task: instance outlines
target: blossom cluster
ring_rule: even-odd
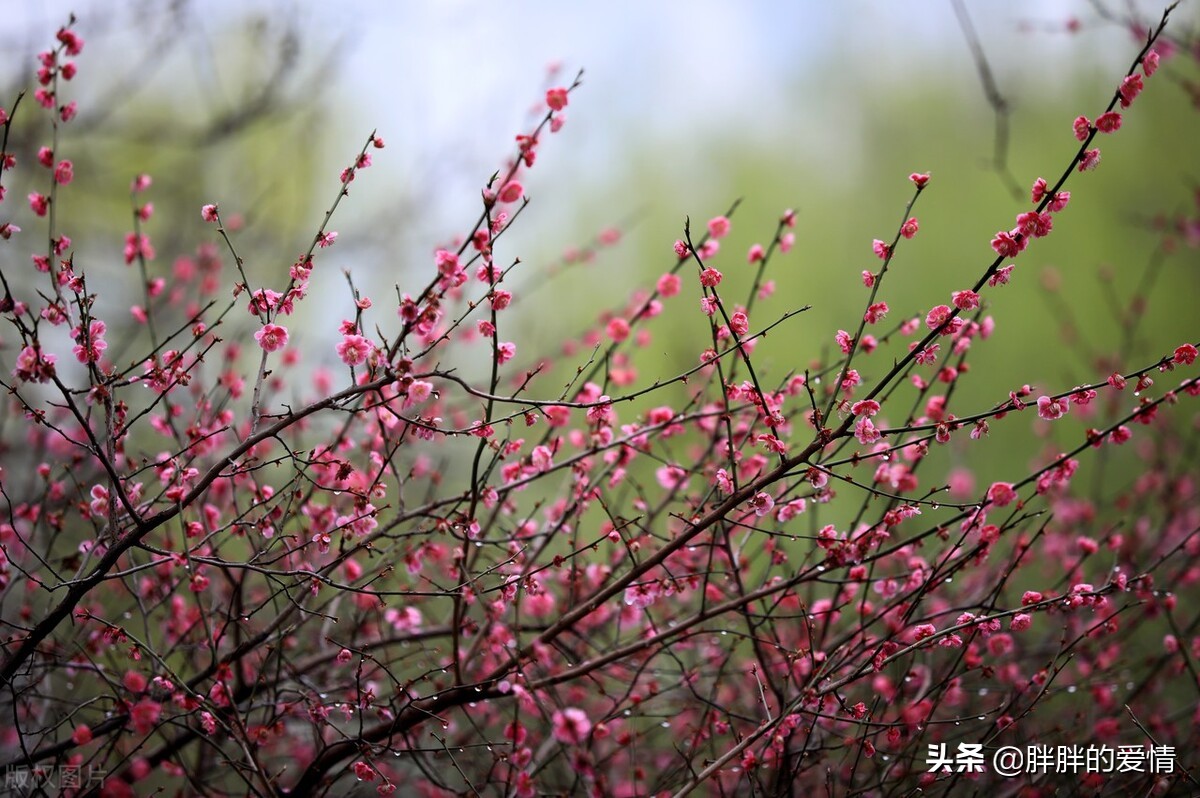
[[[1177,711],[1200,649],[1192,618],[1200,524],[1191,440],[1200,396],[1199,343],[1133,334],[1141,311],[1115,315],[1131,343],[1077,380],[1005,372],[1005,389],[982,405],[961,390],[979,372],[977,354],[1013,326],[992,304],[1048,235],[1066,236],[1071,192],[1089,192],[1093,137],[1126,129],[1123,117],[1166,59],[1163,18],[1095,121],[1079,116],[1071,127],[1080,147],[1057,181],[1034,179],[1026,207],[994,235],[971,274],[907,310],[894,286],[912,274],[911,243],[940,233],[941,218],[916,207],[940,183],[921,170],[882,185],[908,197],[892,235],[854,246],[866,263],[843,325],[800,340],[787,364],[764,354],[764,339],[805,322],[806,306],[768,315],[807,250],[801,214],[787,208],[760,231],[734,207],[661,238],[648,279],[554,347],[524,344],[522,319],[542,313],[536,288],[626,240],[609,227],[530,281],[506,234],[534,203],[529,175],[581,83],[553,72],[511,154],[478,189],[478,212],[460,233],[429,241],[415,280],[385,303],[362,293],[348,274],[345,311],[302,326],[298,315],[347,239],[329,226],[386,145],[375,132],[328,179],[333,198],[319,224],[273,272],[247,267],[239,197],[214,197],[187,213],[201,245],[158,258],[177,243],[153,239],[155,180],[142,173],[129,186],[131,224],[112,259],[141,291],[127,318],[109,317],[56,209],[60,192],[76,189],[76,169],[56,131],[76,115],[61,97],[84,41],[67,25],[39,58],[37,103],[51,133],[31,168],[45,188],[27,199],[41,234],[26,277],[8,284],[0,311],[13,331],[13,358],[1,381],[19,430],[5,428],[0,556],[6,727],[0,734],[6,767],[104,765],[104,796],[171,788],[205,794],[459,794],[520,795],[777,794],[791,789],[904,792],[958,789],[958,775],[921,770],[922,752],[967,734],[988,746],[1061,734],[1064,712],[1087,718],[1096,741],[1191,739],[1196,713]],[[695,330],[676,374],[655,371],[668,324]],[[979,453],[993,435],[1029,466],[998,474]],[[1184,784],[1114,779],[1095,788],[1148,792]],[[20,227],[3,223],[0,247],[20,246]],[[0,109],[6,134],[16,109]]]

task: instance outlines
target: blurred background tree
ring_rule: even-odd
[[[622,305],[669,267],[685,215],[699,224],[744,197],[718,260],[732,297],[743,296],[753,277],[744,255],[752,242],[766,242],[783,208],[798,209],[797,248],[771,265],[778,292],[756,306],[751,326],[760,327],[800,304],[814,307],[762,343],[768,383],[802,369],[832,346],[836,329],[854,329],[865,300],[859,273],[876,265],[869,242],[892,235],[908,195],[907,172],[929,171],[934,181],[917,209],[922,232],[902,249],[885,295],[893,321],[925,312],[974,280],[992,256],[988,240],[1028,206],[1028,185],[1070,157],[1072,118],[1103,109],[1142,35],[1124,23],[1126,14],[1157,18],[1162,3],[1025,2],[961,4],[1006,108],[1005,171],[995,169],[996,119],[954,4],[772,3],[737,8],[715,1],[649,8],[631,0],[597,6],[553,7],[526,1],[493,8],[458,2],[377,7],[309,2],[54,2],[12,8],[4,36],[3,103],[33,84],[37,45],[75,9],[88,46],[67,95],[80,102],[82,121],[67,129],[59,146],[85,189],[65,193],[60,216],[88,273],[129,285],[129,296],[108,295],[107,317],[124,324],[141,286],[121,257],[123,236],[132,226],[128,185],[136,174],[152,174],[155,215],[145,227],[158,253],[149,274],[170,278],[172,262],[212,238],[198,217],[201,203],[218,201],[226,218],[241,221],[235,237],[251,278],[272,286],[307,244],[338,188],[337,175],[373,128],[389,143],[334,220],[341,238],[311,282],[322,303],[305,303],[293,323],[293,341],[314,365],[333,365],[336,325],[354,312],[342,269],[389,314],[395,295],[424,279],[434,247],[450,242],[477,212],[479,189],[502,163],[541,89],[583,65],[586,84],[568,109],[566,126],[527,176],[528,216],[497,248],[498,262],[523,261],[510,278],[517,287],[552,281],[529,296],[501,333],[524,353],[557,357],[589,319]],[[1109,373],[1113,356],[1158,356],[1139,343],[1194,339],[1196,230],[1171,230],[1175,219],[1195,215],[1197,55],[1183,50],[1163,62],[1173,85],[1146,93],[1117,135],[1103,137],[1100,168],[1072,180],[1073,199],[1051,235],[1021,255],[1013,284],[986,297],[1001,325],[955,396],[961,412],[989,407],[1025,380],[1053,392]],[[650,329],[656,339],[631,362],[645,384],[693,366],[708,336],[693,284]],[[1035,454],[986,440],[972,445],[983,478],[1018,470]],[[543,377],[536,391],[553,396],[591,349],[584,344]],[[4,205],[33,241],[43,228],[23,206],[25,170]],[[17,124],[10,149],[29,162],[48,133]],[[566,264],[563,256],[613,226],[621,241]],[[1184,6],[1176,31],[1195,29],[1196,11]],[[5,248],[5,273],[29,271]],[[959,440],[943,456],[966,457]]]

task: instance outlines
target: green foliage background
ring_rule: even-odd
[[[1070,121],[1101,112],[1138,48],[1133,38],[1084,64],[1055,62],[1045,34],[984,31],[1000,89],[1010,103],[1007,167],[1023,193],[1016,198],[992,167],[996,121],[962,41],[911,66],[898,59],[895,41],[862,42],[875,28],[849,18],[829,35],[847,41],[846,58],[814,71],[801,60],[777,76],[785,103],[705,119],[684,132],[628,117],[610,98],[640,81],[666,99],[680,87],[655,83],[657,75],[590,73],[570,104],[567,127],[543,140],[537,165],[525,178],[531,205],[496,250],[499,262],[522,261],[511,277],[519,303],[502,319],[501,338],[516,341],[524,362],[555,355],[606,309],[617,309],[674,263],[671,246],[689,215],[696,227],[743,199],[715,265],[725,273],[725,300],[744,298],[753,277],[744,255],[753,242],[767,243],[782,209],[797,208],[796,248],[769,266],[777,293],[754,307],[753,329],[802,304],[813,309],[779,328],[760,346],[755,360],[767,384],[829,357],[837,329],[854,330],[867,298],[859,273],[879,266],[870,249],[872,238],[892,239],[911,191],[907,173],[927,170],[934,178],[915,209],[922,231],[901,245],[880,297],[893,308],[883,327],[949,301],[951,291],[969,287],[992,260],[989,239],[1030,205],[1025,191],[1039,174],[1053,182],[1077,150]],[[211,200],[246,220],[235,239],[252,281],[273,286],[308,242],[337,190],[336,176],[374,125],[379,99],[354,93],[354,75],[337,76],[340,43],[281,14],[232,19],[206,42],[188,42],[130,94],[111,96],[94,128],[65,129],[61,149],[76,160],[79,184],[64,192],[61,213],[89,272],[105,276],[111,318],[123,318],[125,303],[110,292],[120,285],[139,295],[137,274],[118,262],[123,232],[130,228],[128,182],[138,172],[153,174],[156,216],[146,227],[160,254],[149,275],[170,277],[170,262],[212,238],[197,209]],[[1071,175],[1071,205],[1055,219],[1054,233],[1019,256],[1012,285],[984,291],[997,334],[976,346],[952,407],[960,415],[987,409],[1025,382],[1052,393],[1150,362],[1195,335],[1196,249],[1183,243],[1160,261],[1161,220],[1197,212],[1195,59],[1183,52],[1167,61],[1114,134],[1097,138],[1104,156],[1096,172]],[[314,365],[337,366],[332,347],[337,323],[354,313],[343,270],[377,303],[367,326],[392,324],[393,296],[425,281],[434,247],[451,242],[477,214],[476,192],[509,147],[525,99],[512,90],[509,126],[493,116],[463,122],[493,144],[489,154],[456,151],[457,142],[440,143],[446,163],[416,171],[408,149],[379,150],[335,219],[339,245],[324,255],[311,287],[321,301],[304,303],[291,324],[294,342]],[[650,326],[654,343],[633,356],[641,386],[691,368],[709,338],[690,268],[682,292]],[[1023,415],[994,424],[991,439],[972,443],[961,433],[942,456],[946,465],[969,462],[981,484],[1026,473],[1040,446],[1011,444],[1003,426],[1029,424]],[[612,224],[624,238],[591,261],[550,270],[566,247],[581,245]],[[108,61],[86,61],[74,91],[86,115],[111,67]],[[534,396],[555,396],[586,355],[587,346],[534,382]],[[889,366],[881,353],[858,362],[868,382]],[[47,133],[43,130],[22,140],[27,161]],[[677,394],[651,397],[638,407],[680,402]],[[1130,314],[1131,298],[1147,288],[1143,309]],[[1024,59],[1002,49],[1014,41],[1028,47]],[[437,76],[404,75],[395,84],[430,80]],[[1072,437],[1080,428],[1064,425],[1051,432]],[[21,221],[33,238],[41,228],[31,219]],[[1178,30],[1187,30],[1187,8],[1179,12]],[[523,304],[522,288],[539,287]],[[28,189],[15,184],[10,201]]]

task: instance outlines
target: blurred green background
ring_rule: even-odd
[[[1071,120],[1100,114],[1141,45],[1137,35],[1107,13],[1129,14],[1129,3],[965,2],[1008,112],[1007,166],[1021,196],[992,168],[996,122],[952,3],[724,3],[484,4],[156,3],[45,3],[14,9],[4,37],[3,103],[30,82],[35,57],[74,6],[87,45],[66,96],[80,100],[81,118],[64,130],[59,154],[76,160],[77,185],[64,193],[59,216],[88,272],[138,291],[134,274],[119,261],[123,236],[130,227],[128,183],[137,173],[151,173],[156,216],[145,226],[160,253],[151,275],[169,276],[172,260],[214,237],[198,216],[201,203],[214,202],[245,221],[236,239],[252,279],[279,287],[337,193],[337,175],[376,128],[389,145],[359,177],[331,226],[342,234],[314,274],[312,294],[291,324],[294,342],[313,364],[333,365],[337,324],[354,313],[343,270],[377,303],[366,325],[392,329],[395,291],[414,291],[428,279],[434,250],[466,232],[477,214],[478,189],[506,160],[548,85],[567,84],[579,68],[587,70],[559,134],[544,136],[536,166],[523,178],[532,203],[496,250],[500,264],[520,258],[513,289],[554,281],[504,318],[500,338],[517,342],[522,359],[554,355],[606,309],[618,309],[674,263],[671,247],[689,215],[696,227],[744,198],[715,265],[725,273],[724,296],[743,297],[753,277],[744,255],[753,242],[766,244],[783,209],[797,209],[796,247],[768,268],[777,293],[754,308],[753,329],[804,303],[814,308],[773,333],[760,349],[759,372],[769,384],[830,355],[836,329],[855,330],[866,299],[859,272],[877,268],[870,241],[892,239],[911,191],[907,173],[926,170],[934,177],[915,210],[922,232],[902,245],[880,296],[893,307],[887,324],[949,301],[951,291],[970,286],[991,261],[990,237],[1029,207],[1027,189],[1036,176],[1057,179],[1076,150]],[[1099,138],[1103,158],[1097,171],[1071,176],[1072,202],[1055,220],[1054,233],[1019,257],[1013,285],[984,293],[998,334],[976,350],[955,402],[959,414],[986,409],[1025,382],[1051,393],[1108,375],[1119,352],[1123,369],[1140,367],[1196,336],[1196,242],[1175,237],[1177,250],[1157,262],[1164,220],[1196,216],[1196,62],[1183,51],[1169,59],[1114,135]],[[651,329],[655,341],[635,357],[641,385],[693,366],[709,335],[691,276]],[[981,481],[1021,473],[1038,450],[1016,448],[995,437],[969,446]],[[42,176],[28,168],[14,174],[3,210],[36,242],[43,231],[21,199]],[[588,262],[561,267],[562,254],[615,225],[623,238]],[[1152,261],[1155,272],[1131,343],[1124,313]],[[581,357],[561,360],[533,394],[554,397]],[[13,146],[30,163],[47,130],[16,125]],[[6,274],[28,272],[27,251],[9,242],[0,252]],[[1182,37],[1195,27],[1196,6],[1183,4],[1171,29]],[[127,300],[107,293],[109,318],[125,319]],[[1158,20],[1162,3],[1132,4],[1143,20]],[[859,364],[868,380],[887,364],[867,359]],[[965,457],[966,441],[956,441],[949,460]]]

